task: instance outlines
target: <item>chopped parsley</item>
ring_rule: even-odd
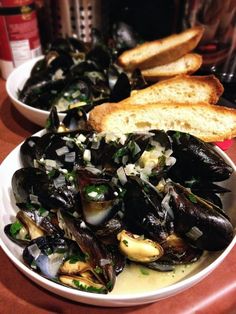
[[[98,266],[97,265],[94,269],[94,270],[97,274],[101,274],[102,272],[102,268]]]
[[[149,275],[150,274],[148,270],[146,268],[140,267],[140,270],[141,274],[145,275]]]
[[[93,201],[103,201],[105,198],[105,194],[109,193],[108,192],[108,186],[103,184],[99,185],[89,185],[84,188],[85,195],[88,200]]]
[[[191,202],[196,204],[197,203],[198,203],[197,199],[194,194],[188,194],[188,198]]]
[[[15,222],[11,224],[10,229],[10,233],[13,237],[17,237],[16,236],[19,232],[23,226],[17,219]]]
[[[73,280],[73,284],[78,288],[79,288],[79,290],[88,292],[99,293],[104,293],[106,292],[106,288],[104,287],[99,288],[92,286],[85,285],[84,283],[78,280]]]
[[[128,247],[128,241],[126,240],[121,241],[123,242],[126,247]]]

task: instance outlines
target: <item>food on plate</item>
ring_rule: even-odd
[[[223,92],[223,86],[220,82],[214,75],[202,76],[196,76],[180,75],[173,78],[167,80],[161,81],[152,85],[141,90],[132,92],[131,96],[121,101],[120,100],[120,104],[126,104],[135,105],[162,102],[187,103],[192,104],[201,102],[205,102],[211,104],[216,104]]]
[[[198,54],[194,53],[187,53],[187,54],[172,62],[146,69],[141,71],[143,76],[148,81],[152,81],[154,82],[160,80],[167,79],[174,76],[182,74],[187,74],[189,75],[195,72],[201,67],[202,63],[202,56]]]
[[[118,57],[118,62],[124,69],[128,71],[132,71],[137,68],[142,70],[150,68],[172,62],[178,59],[195,48],[199,42],[203,34],[204,30],[203,26],[197,26],[186,30],[178,34],[174,34],[164,38],[150,42],[146,42],[124,52]]]
[[[12,190],[18,210],[15,220],[4,228],[6,235],[17,244],[23,247],[23,259],[26,265],[46,278],[63,285],[87,292],[98,293],[108,293],[113,290],[117,277],[131,262],[141,265],[143,269],[153,269],[157,271],[173,271],[176,265],[194,263],[200,259],[204,251],[218,251],[226,248],[233,239],[234,230],[220,199],[220,194],[231,192],[217,183],[229,179],[233,170],[215,150],[212,146],[189,134],[176,131],[153,130],[145,132],[119,133],[98,133],[85,126],[86,115],[80,114],[81,108],[76,116],[76,128],[65,119],[59,126],[55,111],[50,117],[49,130],[44,135],[30,137],[21,145],[20,156],[24,167],[15,171],[12,178]]]
[[[99,132],[130,132],[156,129],[169,130],[175,130],[189,133],[202,139],[208,142],[221,141],[232,138],[236,136],[236,110],[229,108],[215,105],[211,105],[207,103],[194,103],[190,105],[189,103],[180,103],[176,102],[166,103],[164,101],[159,103],[151,103],[139,105],[107,103],[96,107],[90,113],[89,118],[89,122],[92,127]]]

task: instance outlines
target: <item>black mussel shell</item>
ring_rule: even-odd
[[[34,165],[34,159],[36,159],[36,155],[35,150],[36,150],[36,146],[40,138],[41,137],[36,136],[32,136],[28,138],[27,138],[21,146],[20,149],[20,157],[24,167],[33,167]]]
[[[91,82],[87,78],[83,78],[79,77],[67,82],[67,84],[55,98],[53,102],[53,106],[56,106],[59,111],[63,111],[67,110],[71,108],[71,106],[82,107],[85,103],[89,103],[91,100]]]
[[[118,102],[130,96],[131,88],[130,82],[128,76],[124,72],[119,75],[117,80],[112,90],[111,89],[110,101],[113,102]]]
[[[232,173],[233,170],[231,166],[227,164],[223,158],[216,152],[211,144],[204,142],[197,138],[189,134],[180,132],[172,131],[167,132],[171,137],[173,142],[172,145],[173,145],[174,157],[176,157],[177,161],[171,171],[175,173],[173,174],[178,177],[182,177],[193,178],[191,177],[200,178],[203,180],[214,181],[222,181],[228,179]]]
[[[170,186],[169,191],[171,198],[170,204],[174,212],[175,219],[174,223],[176,233],[179,234],[187,240],[191,244],[200,249],[214,251],[225,249],[233,239],[234,232],[233,227],[228,216],[219,208],[215,205],[198,197],[178,184],[171,183]]]
[[[111,63],[111,56],[108,50],[106,49],[102,46],[96,46],[96,47],[92,49],[87,53],[86,57],[86,61],[90,60],[91,61],[95,63],[98,67],[100,69],[104,69],[108,68]]]
[[[124,187],[126,190],[124,197],[125,215],[125,221],[128,225],[132,233],[144,234],[148,237],[156,241],[164,241],[170,232],[171,233],[173,230],[173,219],[166,210],[161,206],[162,198],[154,187],[154,185],[152,189],[151,184],[144,183],[140,178],[129,176],[127,182]]]
[[[144,76],[142,74],[140,69],[135,69],[132,73],[130,81],[131,81],[131,89],[134,90],[139,90],[144,88],[148,86],[147,82],[145,80]]]
[[[97,274],[101,282],[107,287],[108,291],[110,291],[113,289],[115,282],[115,270],[113,265],[112,256],[108,250],[107,250],[106,246],[102,244],[94,234],[85,224],[82,220],[77,220],[72,217],[63,211],[61,211],[62,218],[63,218],[66,226],[74,236],[75,240],[84,254],[88,257],[87,261],[91,266],[94,270],[99,268],[100,272]]]
[[[12,188],[13,192],[16,202],[16,204],[27,204],[31,202],[30,197],[30,195],[34,195],[38,197],[43,196],[44,192],[48,194],[49,186],[49,182],[48,177],[45,172],[39,169],[30,167],[26,167],[28,168],[22,168],[18,170],[13,174],[12,179]]]
[[[68,255],[68,244],[66,240],[59,237],[54,237],[46,236],[44,237],[40,237],[31,241],[29,245],[24,249],[23,253],[23,257],[24,261],[27,265],[35,270],[40,273],[47,278],[52,279],[57,278],[58,271],[60,266]],[[55,253],[55,258],[53,257]]]

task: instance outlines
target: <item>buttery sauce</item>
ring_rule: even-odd
[[[123,272],[117,276],[117,280],[115,286],[113,290],[110,294],[120,294],[149,292],[154,291],[161,288],[169,286],[182,280],[190,277],[198,272],[202,269],[209,265],[215,258],[215,254],[204,253],[202,257],[196,262],[191,264],[176,266],[175,270],[167,272],[163,272],[152,270],[141,265],[133,264],[127,265]]]

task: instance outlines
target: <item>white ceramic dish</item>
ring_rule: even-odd
[[[25,117],[32,122],[40,126],[45,127],[45,123],[47,118],[49,114],[49,111],[38,109],[30,106],[18,100],[17,94],[18,90],[21,90],[24,84],[29,77],[32,68],[36,62],[42,58],[42,56],[37,58],[32,59],[26,62],[15,69],[13,71],[8,78],[6,84],[6,88],[9,98],[10,96],[11,101],[17,110]],[[65,114],[59,113],[60,120],[62,120]]]
[[[2,248],[14,264],[18,268],[28,277],[39,285],[56,294],[75,301],[100,306],[109,306],[113,307],[128,306],[151,303],[174,295],[183,291],[191,287],[203,279],[219,265],[229,253],[235,244],[236,240],[236,236],[225,250],[221,252],[217,252],[206,256],[205,260],[197,269],[181,280],[173,284],[163,288],[156,288],[147,292],[126,292],[112,293],[107,295],[103,295],[84,292],[62,286],[46,279],[34,272],[24,265],[21,255],[22,249],[8,239],[3,230],[5,225],[13,221],[17,210],[11,190],[11,179],[12,175],[17,169],[21,167],[19,151],[20,144],[8,156],[3,162],[0,167],[0,177],[5,179],[0,181],[0,195],[2,202],[0,214],[0,243]],[[235,228],[236,225],[236,167],[226,154],[222,152],[219,148],[215,148],[234,169],[234,172],[229,180],[224,182],[224,186],[229,188],[234,192],[226,194],[223,200],[225,206]],[[133,285],[137,286],[137,281],[133,279]],[[45,131],[41,131],[36,134],[40,135]]]

